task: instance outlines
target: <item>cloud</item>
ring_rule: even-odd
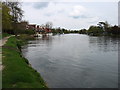
[[[48,7],[49,3],[50,2],[38,2],[34,4],[34,8],[39,9],[40,9]]]
[[[84,19],[93,18],[86,15],[80,15],[78,16],[71,16],[75,19],[81,18]]]
[[[80,6],[74,6],[72,12],[70,12],[70,17],[72,17],[76,19],[81,17],[82,18],[87,18],[86,14],[85,16],[87,10],[86,9],[85,7],[78,5]]]
[[[64,12],[65,14],[66,5],[58,3],[54,3],[50,2],[48,7],[44,9],[44,15],[48,17],[53,16],[51,17],[57,16],[63,14],[61,15],[65,15]]]

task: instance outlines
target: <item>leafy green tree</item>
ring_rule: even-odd
[[[90,26],[90,27],[87,32],[89,34],[95,35],[99,35],[103,33],[103,29],[99,28],[101,27],[95,26]]]
[[[21,8],[21,3],[17,1],[18,2],[10,2],[6,0],[5,4],[10,8],[11,18],[12,25],[14,33],[16,36],[19,32],[17,27],[17,23],[21,21],[22,19],[23,14],[23,10]]]
[[[79,34],[87,34],[87,30],[85,29],[81,29],[79,32]]]
[[[2,5],[2,28],[3,32],[7,32],[10,33],[12,28],[11,20],[10,9],[7,5],[3,4]]]
[[[111,27],[111,33],[116,35],[120,35],[120,27],[119,27],[115,25],[116,26]]]
[[[98,23],[99,27],[105,31],[106,33],[109,27],[110,29],[110,24],[106,21],[104,22],[100,22]]]
[[[3,36],[1,34],[2,30],[1,32],[2,28],[2,2],[0,0],[0,36]],[[0,38],[1,38],[2,37],[0,37]]]

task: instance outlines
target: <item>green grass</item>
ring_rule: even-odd
[[[6,37],[11,35],[7,33],[3,33],[1,34],[0,32],[0,39],[4,38],[5,37]]]
[[[31,67],[29,66],[28,61],[29,60],[26,60],[23,56],[22,58],[21,53],[17,47],[18,39],[17,41],[16,37],[11,37],[11,39],[10,37],[5,45],[7,47],[8,45],[8,48],[3,48],[3,60],[2,60],[4,68],[2,74],[2,80],[3,78],[2,82],[3,88],[47,88],[47,86],[46,86],[44,81],[41,77],[39,73]]]

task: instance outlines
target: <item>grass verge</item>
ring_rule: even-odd
[[[6,33],[0,33],[0,39],[4,38],[5,37],[10,36],[10,34]]]
[[[3,49],[2,59],[4,70],[3,68],[2,75],[2,87],[5,88],[47,88],[47,87],[44,81],[38,72],[32,68],[29,64],[28,60],[23,57],[22,56],[20,51],[19,49],[21,48],[19,48],[22,41],[18,39],[15,37],[10,37],[5,45],[4,44],[2,51]]]

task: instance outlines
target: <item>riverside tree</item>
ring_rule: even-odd
[[[106,21],[104,22],[99,22],[98,24],[100,28],[102,28],[106,33],[107,31],[107,30],[110,26],[110,24]]]
[[[11,22],[13,33],[13,34],[17,35],[18,33],[16,25],[17,27],[17,23],[19,23],[22,19],[23,14],[23,10],[21,8],[21,3],[17,1],[15,2],[8,2],[7,0],[4,2],[2,3],[4,4],[8,7],[6,8],[9,8],[10,12],[9,10],[9,16],[11,16],[10,21],[7,22]],[[4,11],[4,10],[3,9],[3,11]],[[5,12],[6,12],[6,11],[5,10]],[[8,12],[8,11],[7,10],[7,12]],[[3,17],[4,19],[4,16]],[[5,16],[5,18],[6,18],[6,17]]]
[[[53,23],[51,22],[47,22],[45,25],[46,28],[51,29],[52,29]]]
[[[2,5],[2,24],[3,32],[12,33],[11,31],[12,27],[11,17],[12,17],[10,14],[10,9],[7,5],[6,6],[4,2]]]
[[[90,27],[87,32],[89,35],[95,35],[95,36],[103,33],[103,29],[99,28],[101,27],[95,26],[90,26]]]

